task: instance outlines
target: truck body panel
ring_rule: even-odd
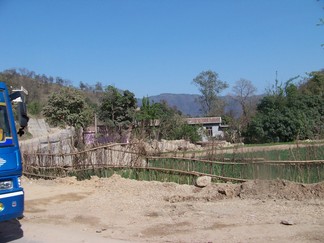
[[[19,180],[22,175],[22,164],[15,121],[11,102],[11,97],[4,83],[0,82],[0,221],[10,220],[10,219],[22,217],[24,209],[24,191]]]

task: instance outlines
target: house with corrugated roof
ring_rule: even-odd
[[[184,118],[186,122],[190,125],[194,125],[200,128],[200,133],[202,138],[202,142],[206,142],[212,139],[220,139],[224,138],[224,130],[229,126],[222,124],[222,117],[197,117],[195,118]],[[129,141],[130,132],[126,132],[123,136],[115,132],[109,131],[108,127],[104,125],[98,125],[94,127],[89,127],[83,131],[83,137],[86,144],[101,143],[106,143],[115,141],[120,141],[125,142]],[[157,120],[151,120],[149,126],[154,127],[160,126],[160,120],[156,119]],[[97,133],[102,136],[96,136]]]
[[[228,126],[229,125],[224,125],[223,126],[221,117],[199,117],[195,118],[186,118],[186,122],[191,125],[197,125],[202,127],[202,133],[201,133],[203,141],[207,141],[211,138],[223,138],[224,136],[224,131]]]

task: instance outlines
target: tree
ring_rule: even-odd
[[[71,88],[64,87],[57,92],[52,94],[48,99],[47,105],[43,109],[42,111],[48,123],[54,126],[63,126],[68,125],[77,128],[83,128],[87,127],[90,123],[92,118],[92,112],[85,101],[85,97],[78,91]]]
[[[141,130],[137,132],[139,132],[143,135],[151,138],[155,133],[155,127],[153,124],[159,119],[161,111],[159,108],[160,108],[157,104],[153,103],[151,103],[148,97],[143,97],[142,100],[142,105],[138,111],[137,111],[135,116],[136,122],[139,125],[137,130]]]
[[[301,91],[305,94],[309,94],[318,95],[324,96],[324,68],[323,70],[315,72],[311,72],[309,75],[309,76],[300,86]]]
[[[228,87],[228,83],[219,80],[217,73],[210,70],[206,71],[202,71],[197,77],[193,79],[193,83],[198,87],[200,94],[199,101],[202,107],[203,113],[207,116],[218,116],[223,113],[224,104],[222,102],[219,98],[219,94]]]
[[[242,114],[238,115],[234,113],[234,111],[227,112],[227,118],[229,121],[230,128],[226,132],[227,137],[230,141],[235,142],[242,140],[242,132],[246,127],[256,109],[256,98],[252,96],[254,96],[256,89],[250,80],[242,79],[236,81],[232,89],[233,93],[230,97],[236,102],[238,102],[242,110]]]
[[[97,82],[95,85],[95,91],[103,91],[103,86],[101,82]]]
[[[254,86],[250,80],[242,79],[241,79],[237,81],[236,82],[232,89],[233,93],[234,93],[233,98],[238,101],[241,106],[243,114],[243,118],[247,118],[250,114],[252,105],[251,102],[251,97],[255,94],[256,90],[255,86]]]
[[[60,77],[56,77],[55,80],[56,84],[60,85],[58,86],[63,86],[64,84],[64,79]]]
[[[35,100],[32,101],[28,103],[30,104],[27,105],[28,109],[28,111],[31,115],[38,116],[41,114],[42,110],[42,108],[40,107],[42,107],[41,103]]]
[[[145,135],[151,139],[167,139],[171,140],[178,139],[184,139],[193,142],[198,142],[201,138],[196,127],[191,126],[187,124],[179,111],[174,108],[169,107],[167,103],[162,101],[161,103],[150,103],[149,99],[144,97],[142,100],[142,106],[136,114],[136,120],[140,126],[136,129],[142,134],[140,135]]]
[[[122,130],[130,128],[129,127],[133,122],[135,110],[137,105],[135,97],[133,93],[127,90],[122,92],[118,91],[114,86],[108,86],[102,97],[100,106],[99,107],[99,114],[98,116],[101,121],[105,122],[107,126],[111,128],[115,128],[121,134]]]
[[[244,134],[245,138],[245,142],[251,143],[284,142],[293,141],[297,139],[311,139],[323,137],[324,133],[324,103],[323,94],[319,85],[318,84],[318,78],[309,80],[305,83],[299,86],[293,83],[294,78],[287,81],[284,85],[276,83],[273,90],[266,95],[257,106],[257,111],[256,115],[249,124]]]
[[[157,131],[157,138],[160,139],[171,139],[171,138],[167,136],[171,134],[174,129],[174,128],[178,126],[181,121],[180,115],[179,114],[177,110],[172,108],[168,105],[166,101],[162,101],[162,102],[153,104],[157,114],[157,118],[159,121],[159,125]]]
[[[192,143],[197,143],[195,142],[201,141],[201,136],[199,133],[199,128],[200,127],[187,124],[183,119],[182,119],[175,123],[173,124],[175,125],[172,130],[170,130],[166,137],[166,139],[174,140],[183,139]]]
[[[88,86],[87,84],[86,84],[82,81],[80,81],[79,86],[80,90],[86,90]]]

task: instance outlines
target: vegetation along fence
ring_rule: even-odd
[[[216,179],[224,181],[224,180],[241,181],[252,179],[283,179],[297,182],[308,183],[316,183],[324,180],[324,160],[302,161],[273,161],[243,160],[240,162],[234,162],[228,161],[222,162],[203,160],[180,158],[163,158],[153,157],[151,158],[147,158],[148,167],[152,167],[183,171],[199,173],[197,174],[211,176]]]
[[[283,179],[305,183],[316,183],[324,180],[324,160],[284,161],[267,161],[260,159],[244,159],[233,161],[229,160],[219,161],[207,160],[190,158],[168,157],[152,157],[148,155],[140,144],[110,144],[77,152],[63,153],[55,153],[48,151],[23,152],[23,166],[24,174],[28,176],[51,178],[70,176],[75,176],[79,179],[86,179],[93,175],[101,177],[110,177],[114,172],[126,178],[141,180],[151,180],[176,182],[182,184],[193,184],[197,176],[206,175],[211,176],[213,181],[230,181],[239,182],[251,179]]]

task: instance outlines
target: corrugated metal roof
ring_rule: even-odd
[[[197,118],[186,118],[187,123],[190,124],[213,124],[217,123],[220,124],[221,122],[221,117],[199,117]]]

